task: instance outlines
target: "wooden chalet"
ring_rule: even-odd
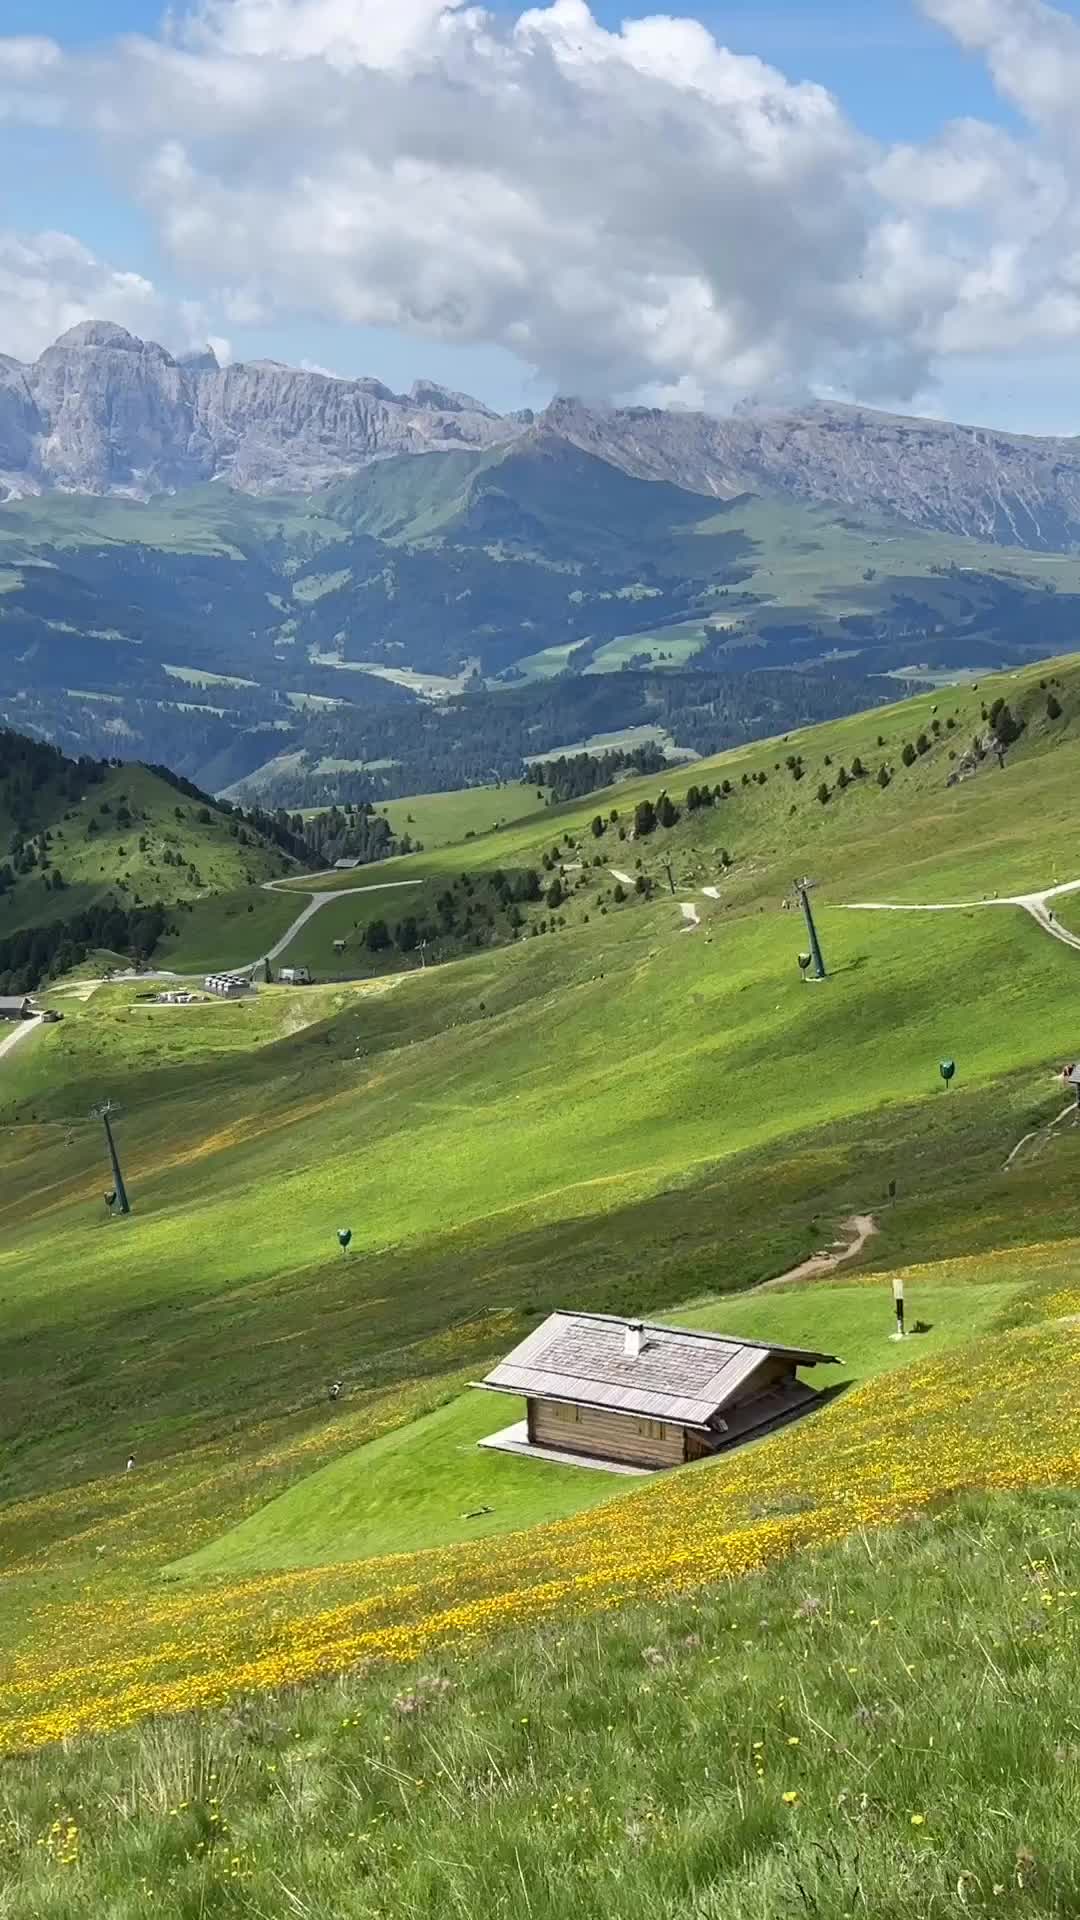
[[[526,1423],[506,1436],[507,1451],[580,1455],[583,1461],[648,1471],[710,1456],[811,1410],[821,1396],[798,1377],[798,1369],[834,1362],[836,1356],[597,1314],[555,1311],[476,1386],[526,1399]]]
[[[13,996],[0,996],[0,1019],[6,1022],[28,1020],[34,1017],[36,1011],[29,995],[15,995]]]

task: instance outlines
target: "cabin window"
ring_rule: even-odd
[[[556,1419],[564,1423],[575,1424],[580,1423],[581,1415],[581,1410],[579,1406],[571,1404],[555,1404],[553,1411]]]
[[[637,1422],[638,1432],[651,1439],[662,1440],[668,1435],[665,1423],[648,1419]]]

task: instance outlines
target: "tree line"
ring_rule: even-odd
[[[29,835],[47,807],[50,815],[56,805],[63,806],[78,801],[89,786],[101,782],[107,770],[106,764],[87,757],[71,759],[54,746],[6,728],[0,728],[0,816],[21,838]]]
[[[522,784],[548,790],[551,799],[557,803],[579,798],[590,792],[610,785],[622,773],[632,773],[644,775],[660,772],[668,763],[663,751],[651,741],[629,749],[609,749],[599,753],[584,751],[573,755],[532,762],[522,777]]]
[[[142,964],[151,956],[167,925],[167,910],[160,904],[127,909],[108,901],[83,911],[68,919],[18,931],[0,940],[0,991],[12,994],[33,992],[44,980],[62,975],[82,963],[93,949],[105,949],[130,958],[133,964]]]

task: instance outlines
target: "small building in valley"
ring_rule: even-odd
[[[308,967],[284,967],[279,970],[278,978],[279,984],[290,985],[306,985],[312,983],[312,975]]]
[[[582,1464],[649,1471],[711,1456],[811,1411],[822,1396],[798,1376],[798,1369],[836,1363],[836,1357],[815,1350],[785,1347],[592,1313],[555,1311],[476,1386],[526,1399],[526,1420],[482,1443],[516,1453],[581,1457]]]
[[[250,981],[246,978],[224,973],[216,973],[205,976],[204,987],[208,992],[227,999],[240,997],[250,991]]]
[[[37,1011],[28,995],[17,995],[13,996],[0,996],[0,1020],[7,1021],[27,1020],[33,1018]]]

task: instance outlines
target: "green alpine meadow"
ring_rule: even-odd
[[[678,764],[619,765],[610,784],[560,798],[586,771],[404,798],[335,820],[225,801],[160,768],[73,760],[11,733],[3,762],[9,878],[0,894],[0,1110],[6,1171],[0,1201],[0,1912],[33,1920],[147,1916],[655,1916],[1069,1914],[1080,1896],[1075,1835],[1080,1315],[1075,980],[1080,954],[1076,781],[1080,660],[1067,656],[961,682]],[[810,1396],[746,1440],[643,1467],[592,1457],[580,1406],[558,1446],[534,1444],[527,1394],[475,1390],[556,1314],[616,1332],[622,1381],[641,1338],[677,1354],[803,1355]],[[328,854],[376,837],[382,857],[339,866]],[[120,1207],[103,1108],[130,1210]]]

